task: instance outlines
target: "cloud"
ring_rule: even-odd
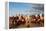
[[[41,10],[44,11],[44,4],[32,4],[32,8],[35,9]]]

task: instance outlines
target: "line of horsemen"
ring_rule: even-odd
[[[27,17],[20,16],[19,18],[19,16],[13,17],[15,16],[9,18],[9,26],[12,27],[18,26],[22,24],[24,25],[26,23],[26,19]],[[32,15],[31,17],[31,21],[30,19],[31,23],[35,23],[36,25],[36,23],[40,24],[44,23],[44,16],[38,16],[40,15],[36,16]],[[11,21],[10,22],[10,20],[11,20]],[[28,22],[29,24],[29,21]]]

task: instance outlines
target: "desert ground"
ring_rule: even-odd
[[[10,30],[12,28],[26,28],[37,27],[44,27],[44,16],[38,16],[40,15],[37,16],[33,15],[31,16],[15,16],[9,17],[9,26]]]

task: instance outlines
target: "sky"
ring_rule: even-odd
[[[36,10],[33,10],[34,8],[31,8],[34,7],[34,5],[30,3],[9,2],[9,16],[15,16],[15,15],[20,13],[20,14],[28,14],[28,13],[30,14],[28,11],[31,11],[31,12]],[[35,4],[37,6],[37,5],[40,5],[41,6],[40,4]],[[38,7],[35,7],[35,8],[38,8]],[[36,12],[34,12],[36,14]],[[39,11],[38,9],[37,10]],[[32,14],[32,13],[31,14]]]
[[[15,3],[11,2],[9,4],[9,11],[10,9],[9,13],[10,11],[10,16],[17,15],[15,14],[20,12],[21,13],[27,13],[24,11],[30,10],[32,8],[32,4],[30,3],[17,3],[13,2]]]

